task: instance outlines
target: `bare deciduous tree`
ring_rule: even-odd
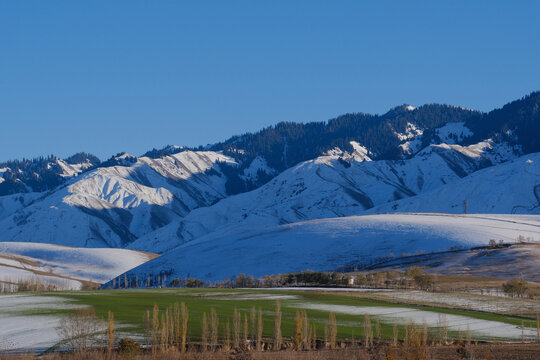
[[[115,337],[115,330],[114,315],[109,309],[108,313],[108,317],[106,333],[107,333],[108,343],[107,349],[110,353],[114,345]]]
[[[186,340],[188,328],[189,313],[187,308],[184,302],[183,303],[182,301],[180,310],[181,314],[181,336],[180,349],[183,353],[186,349]]]
[[[275,350],[279,350],[281,349],[282,341],[281,324],[282,318],[281,305],[279,300],[276,300],[276,304],[274,318],[274,348]]]
[[[218,328],[219,320],[215,308],[211,308],[210,315],[210,331],[211,347],[212,351],[216,350],[218,346]]]
[[[262,349],[262,343],[263,327],[263,323],[262,310],[263,309],[259,308],[258,316],[257,333],[257,350],[261,351]]]
[[[74,309],[68,316],[62,318],[57,329],[58,335],[62,338],[66,345],[70,350],[79,352],[84,351],[92,347],[99,345],[99,336],[105,327],[103,321],[97,317],[94,310],[90,308]]]
[[[328,328],[328,336],[329,346],[331,349],[335,349],[337,345],[337,324],[335,314],[332,312],[329,313]]]
[[[207,316],[205,312],[203,314],[201,328],[201,341],[202,351],[206,351],[208,348],[208,338],[209,332],[208,327]]]
[[[233,347],[237,349],[240,345],[240,337],[241,319],[241,315],[238,311],[237,308],[234,308],[233,315]]]

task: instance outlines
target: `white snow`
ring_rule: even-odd
[[[487,139],[487,140],[467,146],[449,144],[443,143],[436,145],[431,145],[430,148],[423,150],[424,153],[434,148],[439,148],[453,150],[467,157],[479,159],[484,158],[495,164],[514,159],[521,153],[521,147],[513,147],[506,143],[496,143],[491,139]]]
[[[399,145],[402,149],[403,153],[411,155],[412,154],[416,154],[420,149],[421,151],[422,142],[420,138],[415,138],[413,139],[405,142]]]
[[[303,222],[248,231],[241,227],[227,232],[223,229],[186,243],[130,272],[142,275],[168,269],[174,269],[174,273],[168,278],[178,277],[183,278],[188,274],[192,277],[209,280],[222,280],[236,274],[243,273],[257,277],[264,275],[306,270],[333,270],[342,265],[356,265],[378,257],[408,255],[447,250],[453,247],[468,248],[481,245],[486,246],[491,238],[508,242],[515,241],[520,234],[540,243],[540,215],[522,220],[520,216],[502,215],[495,216],[487,215],[403,214],[386,214],[333,218]]]
[[[276,170],[268,166],[266,159],[259,156],[254,159],[246,169],[244,169],[243,174],[244,178],[249,179],[257,180],[259,169],[267,174],[272,175],[276,173]]]
[[[405,301],[415,303],[424,303],[428,302],[431,304],[442,305],[456,308],[467,309],[476,311],[500,313],[505,314],[515,314],[517,308],[524,313],[535,313],[540,312],[540,302],[533,300],[519,299],[497,296],[490,296],[467,293],[451,292],[453,293],[429,292],[410,290],[400,290],[389,292],[377,292],[376,295],[385,297],[394,302],[401,302]]]
[[[472,131],[466,127],[464,122],[454,122],[452,123],[448,123],[442,127],[439,128],[435,131],[443,143],[451,144],[455,144],[464,140],[464,139],[473,135]]]
[[[68,301],[62,298],[54,297],[27,295],[0,295],[0,322],[2,325],[0,328],[0,352],[17,352],[33,350],[38,354],[49,348],[57,343],[61,340],[56,331],[60,317],[57,315],[27,315],[28,312],[44,311],[58,309],[67,309],[77,307]]]
[[[361,162],[368,161],[372,161],[372,160],[369,156],[368,157],[369,151],[368,149],[357,142],[353,141],[350,142],[350,143],[354,150],[352,154],[351,153],[351,157],[354,161]]]
[[[322,156],[315,159],[316,163],[331,165],[332,161],[340,158],[344,160],[356,162],[373,161],[368,155],[370,151],[365,147],[354,141],[350,141],[350,143],[353,148],[352,154],[337,147],[328,151]]]
[[[3,174],[9,170],[9,168],[0,168],[0,183],[4,182],[6,180],[3,178]]]
[[[464,213],[464,202],[467,201],[467,212],[472,213],[540,214],[540,153],[534,153],[505,163],[480,170],[456,182],[413,197],[378,206],[368,211],[373,213],[398,212],[431,212]]]
[[[325,304],[320,304],[304,302],[296,305],[298,307],[304,309],[317,310],[359,316],[359,320],[363,320],[362,315],[366,314],[380,318],[382,322],[390,324],[397,323],[402,325],[406,325],[412,322],[418,325],[426,323],[428,327],[437,327],[441,326],[442,318],[450,331],[462,332],[464,335],[468,329],[473,335],[490,339],[494,337],[505,339],[521,339],[522,331],[519,326],[509,324],[501,322],[474,318],[468,316],[448,314],[441,315],[441,313],[400,307],[368,306],[356,306]],[[524,328],[524,336],[529,340],[536,338],[536,329],[528,328]]]
[[[62,174],[61,172],[60,176],[67,178],[76,176],[92,166],[92,165],[89,160],[83,163],[75,164],[70,164],[62,160],[58,159],[57,158],[56,162],[62,169]]]
[[[337,155],[326,155],[300,164],[285,171],[263,186],[253,191],[226,198],[214,205],[193,210],[179,224],[171,224],[141,238],[132,244],[129,248],[163,252],[188,241],[218,230],[223,233],[234,231],[241,226],[243,230],[308,220],[360,214],[367,212],[393,212],[393,201],[401,198],[414,200],[423,193],[445,188],[456,182],[461,181],[461,177],[475,171],[489,160],[480,154],[479,157],[468,157],[448,147],[432,147],[427,151],[422,151],[411,159],[402,161],[379,161],[351,162],[348,168],[339,161]],[[420,212],[463,212],[463,201],[453,210],[448,210],[445,199],[431,198],[433,205],[440,204],[440,209],[429,207],[425,210],[420,206],[412,210],[397,210]],[[507,211],[498,211],[497,201],[486,202],[483,212],[494,213]],[[529,189],[516,189],[516,193],[523,190],[523,198],[534,199]],[[522,174],[531,182],[535,181],[535,175]],[[373,205],[378,210],[367,210]],[[482,187],[484,183],[479,181],[477,186]],[[497,186],[496,182],[490,186]]]
[[[123,247],[138,238],[172,222],[177,222],[194,208],[211,205],[226,196],[225,187],[226,178],[221,174],[217,162],[236,164],[233,159],[218,152],[204,151],[186,151],[157,159],[143,157],[128,166],[115,166],[95,169],[71,180],[66,187],[61,187],[51,194],[42,194],[43,198],[29,206],[18,208],[19,212],[9,211],[2,213],[2,198],[0,198],[0,227],[3,236],[0,240],[54,243],[64,245],[90,247]]]
[[[33,280],[38,279],[45,283],[55,284],[62,289],[80,289],[82,283],[78,280],[91,280],[98,283],[104,283],[135,267],[140,265],[155,257],[155,255],[131,250],[117,249],[74,248],[62,246],[39,243],[0,242],[0,282],[16,282],[20,280]]]
[[[22,193],[20,194],[7,195],[5,196],[0,196],[0,220],[5,218],[14,213],[18,210],[23,208],[31,203],[44,194],[38,193]]]
[[[423,134],[423,130],[417,127],[415,124],[411,123],[407,123],[405,131],[405,133],[399,133],[395,132],[396,137],[402,142],[408,140],[413,139]]]

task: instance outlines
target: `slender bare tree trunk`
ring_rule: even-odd
[[[330,347],[331,349],[335,349],[337,344],[337,324],[335,315],[332,311],[331,313],[330,311],[328,324],[329,332],[329,341]]]
[[[281,349],[282,343],[281,323],[282,319],[281,305],[279,300],[276,300],[276,303],[274,319],[274,349],[278,351]]]
[[[202,351],[207,351],[208,349],[208,340],[209,332],[208,327],[207,316],[205,312],[203,314],[201,328],[201,345]]]
[[[398,337],[399,333],[398,331],[398,327],[396,323],[394,323],[393,326],[393,346],[395,346],[395,348],[398,344]]]
[[[364,315],[364,334],[365,342],[364,344],[366,348],[368,348],[372,345],[371,340],[373,335],[372,334],[371,320],[369,315],[367,313],[365,314]]]
[[[297,350],[301,350],[302,346],[303,339],[302,326],[302,316],[300,312],[296,310],[296,316],[295,337],[295,343]]]
[[[181,322],[182,320],[181,329],[181,343],[180,350],[183,352],[187,351],[186,350],[186,341],[188,328],[189,312],[184,302],[182,302],[180,312],[181,310]]]
[[[111,352],[114,345],[115,337],[115,330],[114,315],[109,309],[108,313],[107,330],[108,344],[107,348],[108,352]]]
[[[251,329],[250,336],[252,341],[255,342],[256,338],[256,328],[257,316],[255,306],[252,306],[252,308],[250,314],[250,321]]]
[[[238,308],[234,308],[233,315],[233,347],[235,348],[239,348],[240,344],[240,338],[241,316],[237,309]]]
[[[227,321],[225,329],[225,349],[226,351],[230,350],[231,341],[230,336],[230,321],[228,318]]]
[[[211,347],[212,351],[216,351],[218,347],[218,339],[219,335],[218,332],[218,328],[219,320],[215,309],[211,308],[210,316],[211,324]]]
[[[156,303],[153,308],[152,315],[152,351],[155,352],[158,350],[160,341],[159,329],[160,325],[159,320],[159,308]]]
[[[248,338],[249,336],[249,329],[248,316],[245,312],[244,314],[244,322],[243,341],[243,346],[249,346]]]
[[[302,321],[303,327],[303,347],[308,350],[312,349],[311,348],[311,331],[309,319],[306,311],[303,311],[303,317]]]
[[[262,310],[259,308],[258,316],[257,333],[257,350],[261,351],[262,349],[263,324]]]

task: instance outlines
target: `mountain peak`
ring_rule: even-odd
[[[404,104],[395,107],[388,111],[384,116],[387,117],[392,117],[397,116],[416,110],[416,107],[413,106],[409,104]]]

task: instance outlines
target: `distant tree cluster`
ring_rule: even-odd
[[[507,294],[512,297],[521,297],[525,296],[529,288],[527,282],[523,279],[519,278],[515,278],[508,281],[502,285],[503,291]]]

